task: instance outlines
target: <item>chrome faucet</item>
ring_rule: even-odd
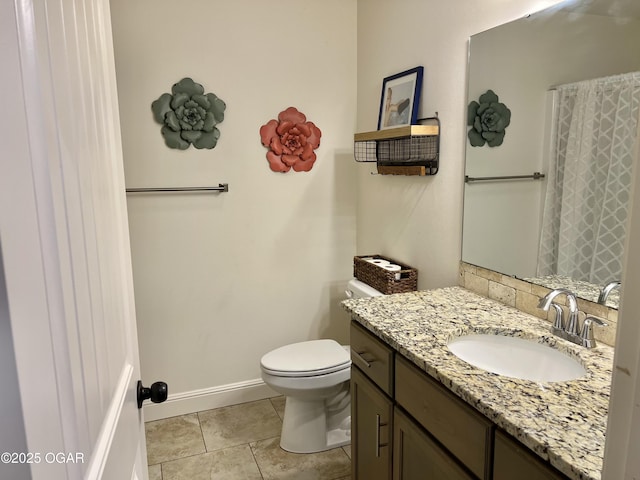
[[[538,308],[548,311],[552,306],[556,313],[554,323],[551,330],[553,334],[572,342],[587,348],[594,348],[596,344],[593,333],[593,323],[606,327],[607,323],[593,316],[587,316],[583,323],[582,329],[580,329],[578,316],[579,312],[575,294],[569,290],[562,288],[553,290],[543,297],[538,304]],[[558,304],[552,303],[554,298],[561,294],[565,294],[567,298],[569,311],[568,321],[565,323],[563,317],[563,310]]]
[[[606,301],[607,298],[613,289],[618,288],[622,285],[620,281],[613,281],[611,282],[610,282],[605,286],[601,289],[597,302],[599,304],[600,304],[604,305]]]
[[[573,341],[570,337],[579,337],[579,329],[578,308],[575,294],[567,289],[562,288],[553,290],[543,297],[538,304],[538,308],[548,311],[552,304],[553,299],[560,294],[565,294],[569,304],[569,314],[566,326],[563,321],[561,309],[556,308],[556,319],[552,328],[553,333],[566,339]]]

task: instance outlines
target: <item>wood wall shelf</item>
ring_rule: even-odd
[[[409,125],[383,130],[378,130],[369,132],[357,133],[354,136],[354,141],[357,142],[396,139],[414,136],[431,136],[440,134],[438,125]]]
[[[404,126],[390,129],[359,133],[354,134],[354,152],[355,160],[359,162],[377,162],[378,174],[411,175],[435,175],[439,168],[439,151],[440,123],[437,116],[418,120],[428,124]]]

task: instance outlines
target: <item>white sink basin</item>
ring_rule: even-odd
[[[555,382],[573,380],[584,376],[587,372],[579,362],[565,354],[547,345],[537,343],[531,340],[508,336],[485,334],[471,334],[455,338],[448,343],[448,347],[452,353],[468,363],[481,369],[501,375],[514,378],[543,382]]]

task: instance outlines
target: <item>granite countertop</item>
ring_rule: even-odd
[[[355,320],[491,420],[572,479],[601,479],[613,360],[613,348],[600,344],[594,349],[586,349],[550,334],[550,323],[459,287],[442,288],[363,299],[344,300],[342,304]],[[588,370],[586,376],[576,380],[553,383],[542,383],[505,377],[476,368],[455,356],[446,346],[451,338],[468,333],[495,333],[535,339],[558,348],[579,361]]]

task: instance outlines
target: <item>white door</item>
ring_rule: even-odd
[[[0,2],[0,59],[1,71],[0,148],[0,239],[21,407],[15,412],[23,417],[27,451],[14,459],[28,465],[31,480],[94,479],[118,480],[147,479],[143,416],[136,403],[136,383],[140,377],[116,87],[108,0],[16,0]]]

